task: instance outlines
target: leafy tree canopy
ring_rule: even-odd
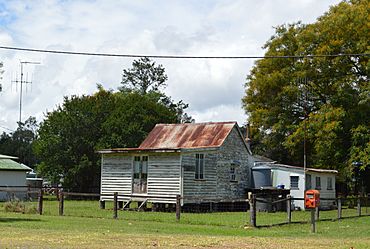
[[[159,92],[161,88],[165,88],[168,77],[165,73],[165,68],[161,65],[157,65],[147,57],[144,57],[133,61],[132,68],[123,70],[122,80],[121,85],[122,83],[121,91],[137,91],[141,93],[141,94],[145,94],[150,91]]]
[[[18,157],[20,163],[22,163],[32,168],[34,167],[37,162],[37,160],[33,152],[32,147],[33,143],[37,137],[37,133],[38,125],[35,117],[30,117],[24,122],[18,123],[18,127],[15,131],[8,134],[4,132],[0,136],[0,154],[3,154]]]
[[[303,165],[303,140],[306,135],[308,167],[339,169],[343,176],[352,169],[354,160],[363,162],[363,169],[369,167],[369,138],[370,110],[369,56],[339,56],[337,57],[306,57],[298,59],[287,59],[279,58],[258,60],[248,76],[245,86],[246,90],[243,100],[243,105],[254,132],[254,148],[256,152],[280,161],[297,165]],[[360,54],[369,54],[369,15],[368,0],[353,0],[342,2],[317,19],[315,23],[307,25],[299,23],[278,26],[273,36],[265,43],[266,56],[303,55]]]

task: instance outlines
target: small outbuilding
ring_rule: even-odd
[[[181,195],[181,201],[182,205],[207,202],[209,203],[230,202],[246,198],[246,189],[250,187],[250,165],[249,158],[251,154],[247,145],[236,122],[212,122],[208,123],[157,124],[138,148],[124,148],[106,149],[98,152],[102,155],[101,168],[101,201],[111,200],[115,191],[120,195],[119,200],[127,203],[131,201],[158,203],[176,203],[176,195]]]
[[[13,160],[18,158],[4,155],[0,155],[0,201],[5,201],[15,197],[22,199],[26,196],[27,187],[26,186],[26,173],[32,170],[32,169],[25,165],[16,162]]]
[[[336,198],[336,181],[335,181],[338,171],[334,170],[306,168],[306,170],[302,167],[280,164],[270,161],[268,162],[255,162],[253,169],[263,167],[268,168],[271,175],[271,186],[279,188],[285,188],[290,190],[290,195],[294,198],[304,198],[305,191],[311,189],[315,189],[320,191],[320,197],[325,199],[331,199]],[[335,200],[320,200],[320,209],[332,209],[335,204]],[[304,200],[294,200],[291,207],[304,210]]]

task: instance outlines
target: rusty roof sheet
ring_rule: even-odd
[[[178,149],[207,148],[220,147],[232,129],[236,124],[236,122],[211,122],[209,123],[196,123],[174,124],[157,124],[144,140],[139,147],[139,149]]]

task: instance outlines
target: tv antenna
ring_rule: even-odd
[[[16,80],[11,82],[18,84],[20,84],[20,90],[19,107],[19,125],[21,124],[22,118],[22,102],[23,88],[23,84],[32,84],[32,81],[24,80],[23,79],[23,69],[24,65],[29,64],[41,64],[40,62],[24,61],[20,61],[21,68],[20,75],[20,80],[16,79]]]

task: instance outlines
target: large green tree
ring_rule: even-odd
[[[181,122],[184,116],[189,117],[183,112],[187,106],[182,102],[174,103],[171,98],[160,92],[158,88],[142,91],[142,89],[127,85],[124,89],[117,92],[107,91],[100,86],[95,94],[89,95],[65,97],[64,102],[54,111],[47,113],[45,120],[40,124],[39,137],[35,143],[34,149],[41,161],[37,168],[40,174],[54,182],[58,182],[62,178],[64,187],[70,190],[83,192],[97,191],[100,183],[100,155],[95,152],[104,148],[127,147],[137,147],[157,123],[174,123]]]
[[[10,155],[13,156],[18,157],[18,161],[32,168],[37,164],[37,160],[32,148],[33,144],[37,137],[37,133],[38,125],[35,117],[30,117],[24,122],[18,123],[18,127],[15,131],[8,134],[4,132],[0,135],[0,154]]]
[[[246,93],[243,99],[244,108],[254,131],[254,144],[255,151],[285,163],[303,165],[303,141],[305,137],[306,143],[308,166],[324,168],[338,169],[343,177],[349,176],[353,169],[353,160],[362,161],[362,170],[370,166],[366,149],[370,145],[369,137],[364,135],[369,131],[370,119],[369,48],[369,2],[365,0],[354,0],[342,2],[317,19],[315,23],[307,25],[300,23],[278,26],[273,37],[263,46],[266,51],[266,56],[278,56],[299,55],[305,57],[297,58],[266,58],[257,61],[247,78],[246,86]],[[362,55],[323,57],[311,57],[306,55],[334,55],[337,54],[366,54]]]
[[[99,156],[96,152],[100,140],[104,135],[102,125],[109,116],[115,104],[115,98],[113,93],[100,88],[98,92],[92,95],[74,96],[64,98],[64,102],[55,110],[47,113],[44,121],[40,124],[39,137],[35,143],[34,148],[35,152],[41,161],[37,168],[37,172],[54,183],[58,183],[61,178],[64,180],[63,185],[70,190],[79,191],[92,191],[96,190],[99,184],[98,178],[99,174]]]

